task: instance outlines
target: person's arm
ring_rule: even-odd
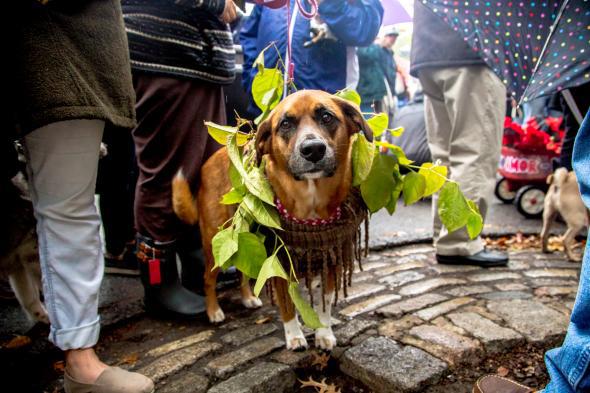
[[[247,18],[244,23],[239,34],[239,41],[243,51],[243,62],[242,85],[245,90],[249,92],[250,91],[252,82],[257,70],[252,68],[256,59],[259,54],[257,44],[258,30],[262,6],[256,5],[250,14]]]
[[[319,14],[321,18],[330,28],[333,34],[347,46],[366,46],[370,45],[378,34],[382,19],[383,13],[383,9],[380,0],[323,0],[319,6]]]

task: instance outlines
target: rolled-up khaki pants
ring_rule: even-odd
[[[492,194],[500,155],[506,100],[506,89],[497,76],[486,65],[445,68],[427,68],[420,70],[419,77],[425,96],[425,116],[428,140],[433,160],[440,160],[442,164],[448,166],[451,179],[457,182],[464,194],[478,205],[485,220],[489,200]],[[450,234],[442,225],[437,214],[438,198],[436,194],[433,198],[434,244],[438,255],[472,255],[484,249],[481,238],[470,240],[465,227]]]

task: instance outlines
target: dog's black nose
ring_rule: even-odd
[[[299,148],[301,156],[308,161],[315,163],[321,160],[325,155],[326,150],[326,146],[324,142],[318,139],[307,139],[301,143]]]

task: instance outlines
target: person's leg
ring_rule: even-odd
[[[99,360],[92,347],[97,343],[100,326],[98,312],[98,294],[103,274],[103,263],[99,232],[100,222],[94,201],[99,149],[105,122],[97,120],[72,120],[53,123],[33,131],[24,138],[31,196],[37,221],[40,260],[42,269],[44,298],[51,324],[49,340],[66,353],[66,392],[71,391],[73,385],[91,387],[100,377],[106,386],[113,386],[112,392],[148,392],[153,390],[153,383],[145,377],[135,374],[109,368]]]
[[[576,300],[573,308],[567,333],[562,346],[548,351],[545,358],[548,371],[551,379],[544,391],[546,393],[568,393],[573,392],[580,393],[590,391],[590,237],[586,247]],[[590,111],[586,116],[579,131],[575,142],[573,154],[573,166],[579,182],[581,194],[586,206],[590,208]]]
[[[505,110],[505,87],[488,67],[482,66],[445,68],[432,71],[432,77],[444,93],[444,110],[451,124],[444,123],[449,128],[443,131],[448,133],[448,154],[450,178],[458,183],[465,196],[473,200],[479,207],[485,220],[488,202],[493,190],[495,176],[500,155],[503,119]],[[483,241],[479,238],[471,240],[464,228],[451,233],[442,228],[440,236],[436,242],[436,253],[443,256],[471,256],[483,250]],[[437,158],[433,151],[433,159]],[[443,112],[442,107],[439,112]]]

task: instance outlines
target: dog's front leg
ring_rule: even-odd
[[[316,311],[319,317],[320,322],[324,327],[320,328],[315,331],[315,346],[323,350],[330,351],[336,346],[336,338],[333,333],[331,327],[331,307],[334,300],[335,288],[335,278],[333,272],[329,272],[326,282],[326,288],[322,289],[325,291],[325,308],[320,297],[319,304],[316,308]]]
[[[308,346],[307,341],[299,323],[296,313],[295,307],[288,294],[287,281],[281,278],[272,278],[272,283],[276,302],[279,308],[284,328],[286,345],[287,349],[296,351],[305,350]]]

